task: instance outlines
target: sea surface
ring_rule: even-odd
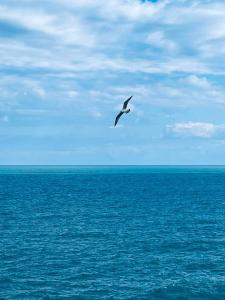
[[[0,170],[0,299],[91,299],[118,300],[123,299],[158,300],[169,299],[192,300],[201,299],[220,300],[225,299],[225,167],[193,167],[103,166],[46,166],[12,167],[2,166]]]

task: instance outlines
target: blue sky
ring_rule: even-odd
[[[0,2],[0,64],[1,68],[0,93],[0,164],[225,164],[225,2],[221,0],[169,0],[149,1],[127,0],[5,0]],[[118,128],[113,128],[114,118],[122,103],[130,95],[134,95],[131,105],[131,113],[122,119]]]

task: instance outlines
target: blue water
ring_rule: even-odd
[[[225,167],[70,167],[6,167],[0,167],[0,299],[138,299],[143,300],[160,299],[225,299]]]

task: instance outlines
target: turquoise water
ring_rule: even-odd
[[[225,167],[188,167],[106,166],[80,167],[68,166],[12,167],[2,166],[0,170],[0,299],[166,299],[225,299]]]

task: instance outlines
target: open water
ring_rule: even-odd
[[[225,299],[225,167],[120,167],[101,166],[85,167],[67,166],[13,167],[1,166],[0,171],[0,299],[111,299],[138,299],[143,300],[184,299],[218,299]]]

